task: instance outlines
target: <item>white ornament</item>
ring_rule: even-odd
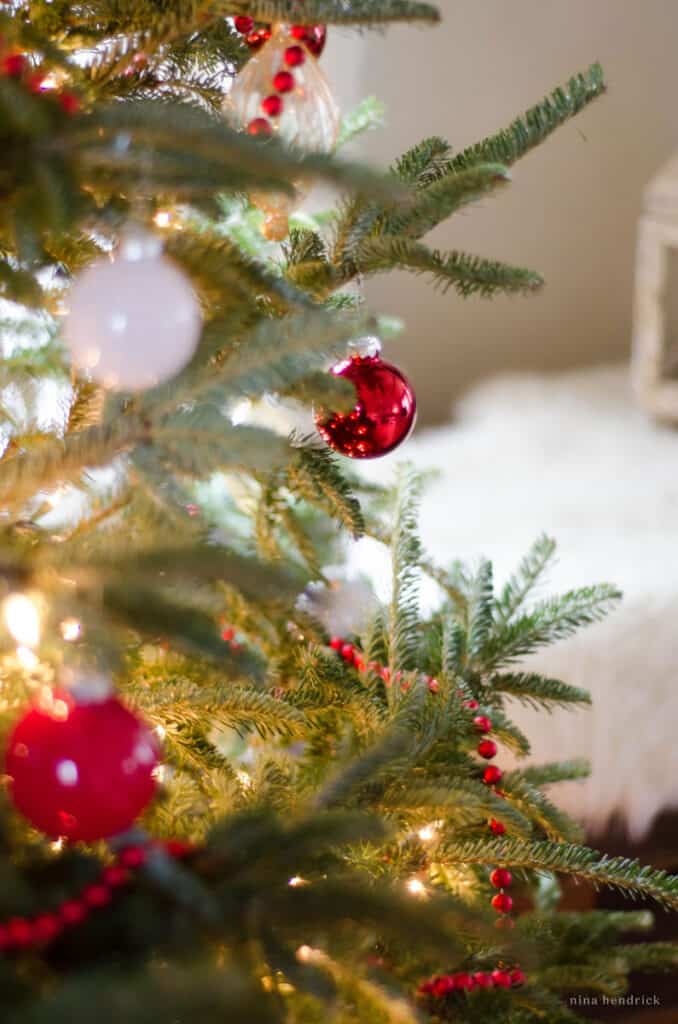
[[[225,111],[228,118],[237,128],[246,129],[256,120],[268,121],[272,135],[276,135],[289,146],[302,152],[329,153],[334,150],[339,136],[340,113],[326,77],[315,57],[303,46],[304,59],[300,65],[290,67],[285,61],[285,52],[290,47],[300,48],[288,25],[280,23],[274,27],[271,38],[250,59],[237,77],[226,100]],[[253,193],[249,198],[266,216],[264,234],[272,240],[280,240],[287,236],[287,219],[305,198],[310,186],[309,180],[295,180],[296,196],[263,192]],[[283,104],[280,115],[267,117],[261,103],[271,95],[278,95]],[[280,71],[290,75],[294,83],[292,90],[277,94],[273,80]]]
[[[124,233],[118,248],[111,258],[98,260],[84,270],[73,283],[69,299],[69,311],[63,327],[63,333],[75,366],[106,387],[128,390],[141,390],[170,379],[187,364],[195,350],[201,333],[202,320],[199,304],[188,278],[177,265],[162,253],[162,240],[141,229],[131,228]]]

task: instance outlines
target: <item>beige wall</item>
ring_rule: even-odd
[[[434,293],[422,280],[400,274],[374,281],[368,288],[368,299],[382,311],[404,316],[409,326],[405,338],[390,345],[389,353],[409,369],[419,392],[422,419],[429,422],[446,418],[454,397],[476,379],[501,368],[555,368],[627,358],[635,227],[642,186],[678,144],[678,0],[442,0],[444,24],[437,29],[392,28],[383,36],[370,33],[365,42],[352,35],[337,39],[328,56],[328,70],[346,101],[352,91],[379,94],[389,108],[387,129],[367,139],[364,149],[372,160],[384,163],[426,134],[443,134],[458,149],[504,125],[573,72],[598,59],[604,64],[611,92],[514,169],[514,183],[497,198],[454,218],[429,238],[437,247],[456,247],[534,267],[546,275],[548,287],[539,297],[467,301]],[[362,81],[342,75],[350,56],[361,63]]]

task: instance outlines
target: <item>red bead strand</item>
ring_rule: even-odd
[[[116,863],[103,868],[97,881],[86,886],[79,897],[64,901],[54,912],[42,912],[31,918],[15,917],[0,925],[0,952],[17,952],[25,949],[43,947],[55,940],[64,930],[82,924],[93,911],[101,910],[110,904],[115,890],[130,884],[134,877],[132,871],[141,868],[146,861],[149,847],[136,845],[127,847],[120,852]],[[183,859],[195,852],[195,847],[181,841],[171,840],[166,842],[150,845],[163,847],[167,855],[176,859]]]

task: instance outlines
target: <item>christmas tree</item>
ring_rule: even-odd
[[[291,0],[170,3],[159,0],[15,0],[0,13],[2,380],[2,726],[7,786],[0,821],[0,968],[4,1022],[130,1022],[455,1022],[522,1024],[576,1021],[567,993],[623,994],[631,971],[670,969],[678,959],[675,946],[638,940],[652,922],[646,911],[576,913],[559,910],[561,878],[569,876],[678,909],[678,878],[591,850],[543,788],[586,772],[579,762],[501,769],[503,750],[525,756],[530,742],[510,720],[510,698],[545,708],[588,703],[586,692],[524,670],[520,658],[601,618],[620,597],[614,587],[598,584],[545,600],[532,595],[555,551],[552,540],[541,537],[509,580],[495,590],[490,564],[433,566],[416,532],[420,479],[405,465],[390,493],[370,485],[337,452],[359,461],[398,447],[412,427],[416,401],[405,375],[382,358],[374,338],[392,325],[363,304],[356,286],[366,276],[402,267],[462,296],[534,291],[539,274],[463,253],[434,251],[421,240],[445,218],[508,185],[511,166],[605,91],[599,66],[577,75],[502,131],[457,154],[442,137],[420,141],[383,174],[337,156],[341,144],[379,123],[379,104],[371,99],[340,121],[320,63],[327,27],[381,28],[390,22],[436,23],[436,8],[407,0]],[[347,539],[367,535],[391,548],[392,596],[353,636],[332,636],[320,615],[328,562],[338,560]],[[342,193],[334,209],[314,217],[297,209],[312,182],[330,183]],[[288,408],[315,407],[319,433],[289,430]],[[425,575],[439,588],[437,609],[422,613],[417,588]]]

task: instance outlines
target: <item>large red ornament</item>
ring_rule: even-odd
[[[319,432],[331,447],[345,456],[356,459],[368,459],[380,457],[393,450],[407,438],[413,427],[416,415],[416,399],[410,383],[400,370],[377,355],[361,356],[356,355],[334,366],[330,372],[354,383],[357,395],[357,404],[351,412],[345,414],[320,412],[315,418]]]
[[[321,24],[314,24],[310,25],[293,25],[291,29],[291,33],[293,37],[306,45],[306,46],[316,58],[320,57],[325,47],[327,35],[327,29],[325,25]]]
[[[96,703],[77,703],[66,691],[55,691],[31,707],[15,726],[9,738],[5,761],[5,771],[10,778],[10,792],[17,809],[38,829],[53,838],[90,841],[111,837],[127,830],[152,799],[157,785],[152,771],[158,765],[159,747],[154,734],[148,726],[113,696]]]

